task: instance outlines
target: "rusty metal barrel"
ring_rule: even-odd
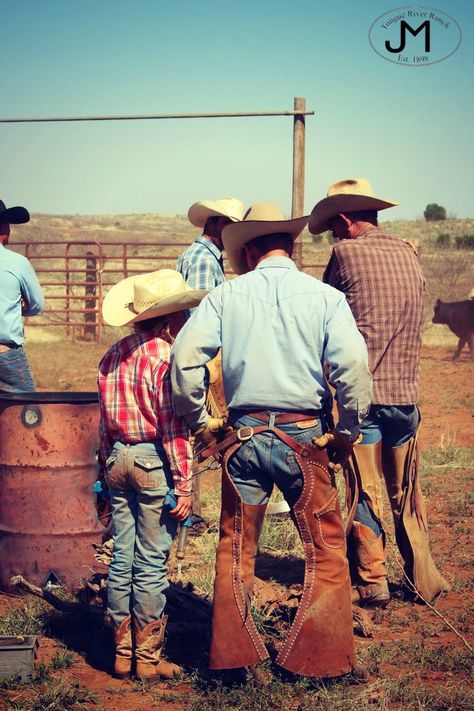
[[[97,475],[99,408],[97,393],[80,392],[36,392],[32,393],[0,393],[0,589],[11,590],[10,577],[20,574],[39,587],[50,583],[61,584],[71,591],[77,590],[83,580],[88,578],[96,566],[92,544],[102,542],[104,529],[98,518],[94,485]]]

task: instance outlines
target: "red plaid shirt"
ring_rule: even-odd
[[[105,461],[112,449],[114,442],[135,443],[161,441],[169,461],[177,494],[190,495],[191,483],[192,450],[189,441],[189,432],[184,420],[174,415],[171,402],[171,386],[168,372],[170,352],[170,345],[160,338],[134,333],[119,341],[105,354],[99,366],[98,385],[101,417],[100,422],[100,461]]]

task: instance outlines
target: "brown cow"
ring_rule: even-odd
[[[474,300],[468,300],[456,302],[442,302],[439,298],[435,305],[433,319],[433,323],[438,323],[447,324],[451,331],[460,338],[457,347],[453,355],[453,360],[458,359],[464,345],[468,343],[471,354],[471,359],[474,360]]]

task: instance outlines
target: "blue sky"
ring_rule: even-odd
[[[397,6],[393,0],[364,2],[303,0],[296,5],[259,0],[241,2],[177,0],[0,0],[2,27],[2,118],[17,117],[293,109],[293,97],[302,96],[317,114],[307,118],[305,210],[309,212],[331,183],[346,177],[369,177],[378,196],[397,199],[402,203],[384,216],[396,219],[419,217],[428,202],[439,202],[458,217],[473,216],[472,191],[473,42],[474,2],[452,0],[438,7],[454,17],[463,31],[463,42],[455,54],[443,62],[420,68],[398,66],[379,57],[368,43],[368,28],[379,15]],[[193,201],[233,195],[247,203],[275,200],[287,214],[291,213],[292,118],[262,118],[55,124],[0,124],[2,167],[0,195],[7,205],[24,204],[30,211],[62,214],[185,213]]]

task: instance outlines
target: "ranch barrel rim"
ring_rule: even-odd
[[[15,404],[35,403],[42,404],[52,403],[61,404],[94,404],[98,403],[98,393],[93,391],[34,391],[30,392],[0,392],[0,401]]]

